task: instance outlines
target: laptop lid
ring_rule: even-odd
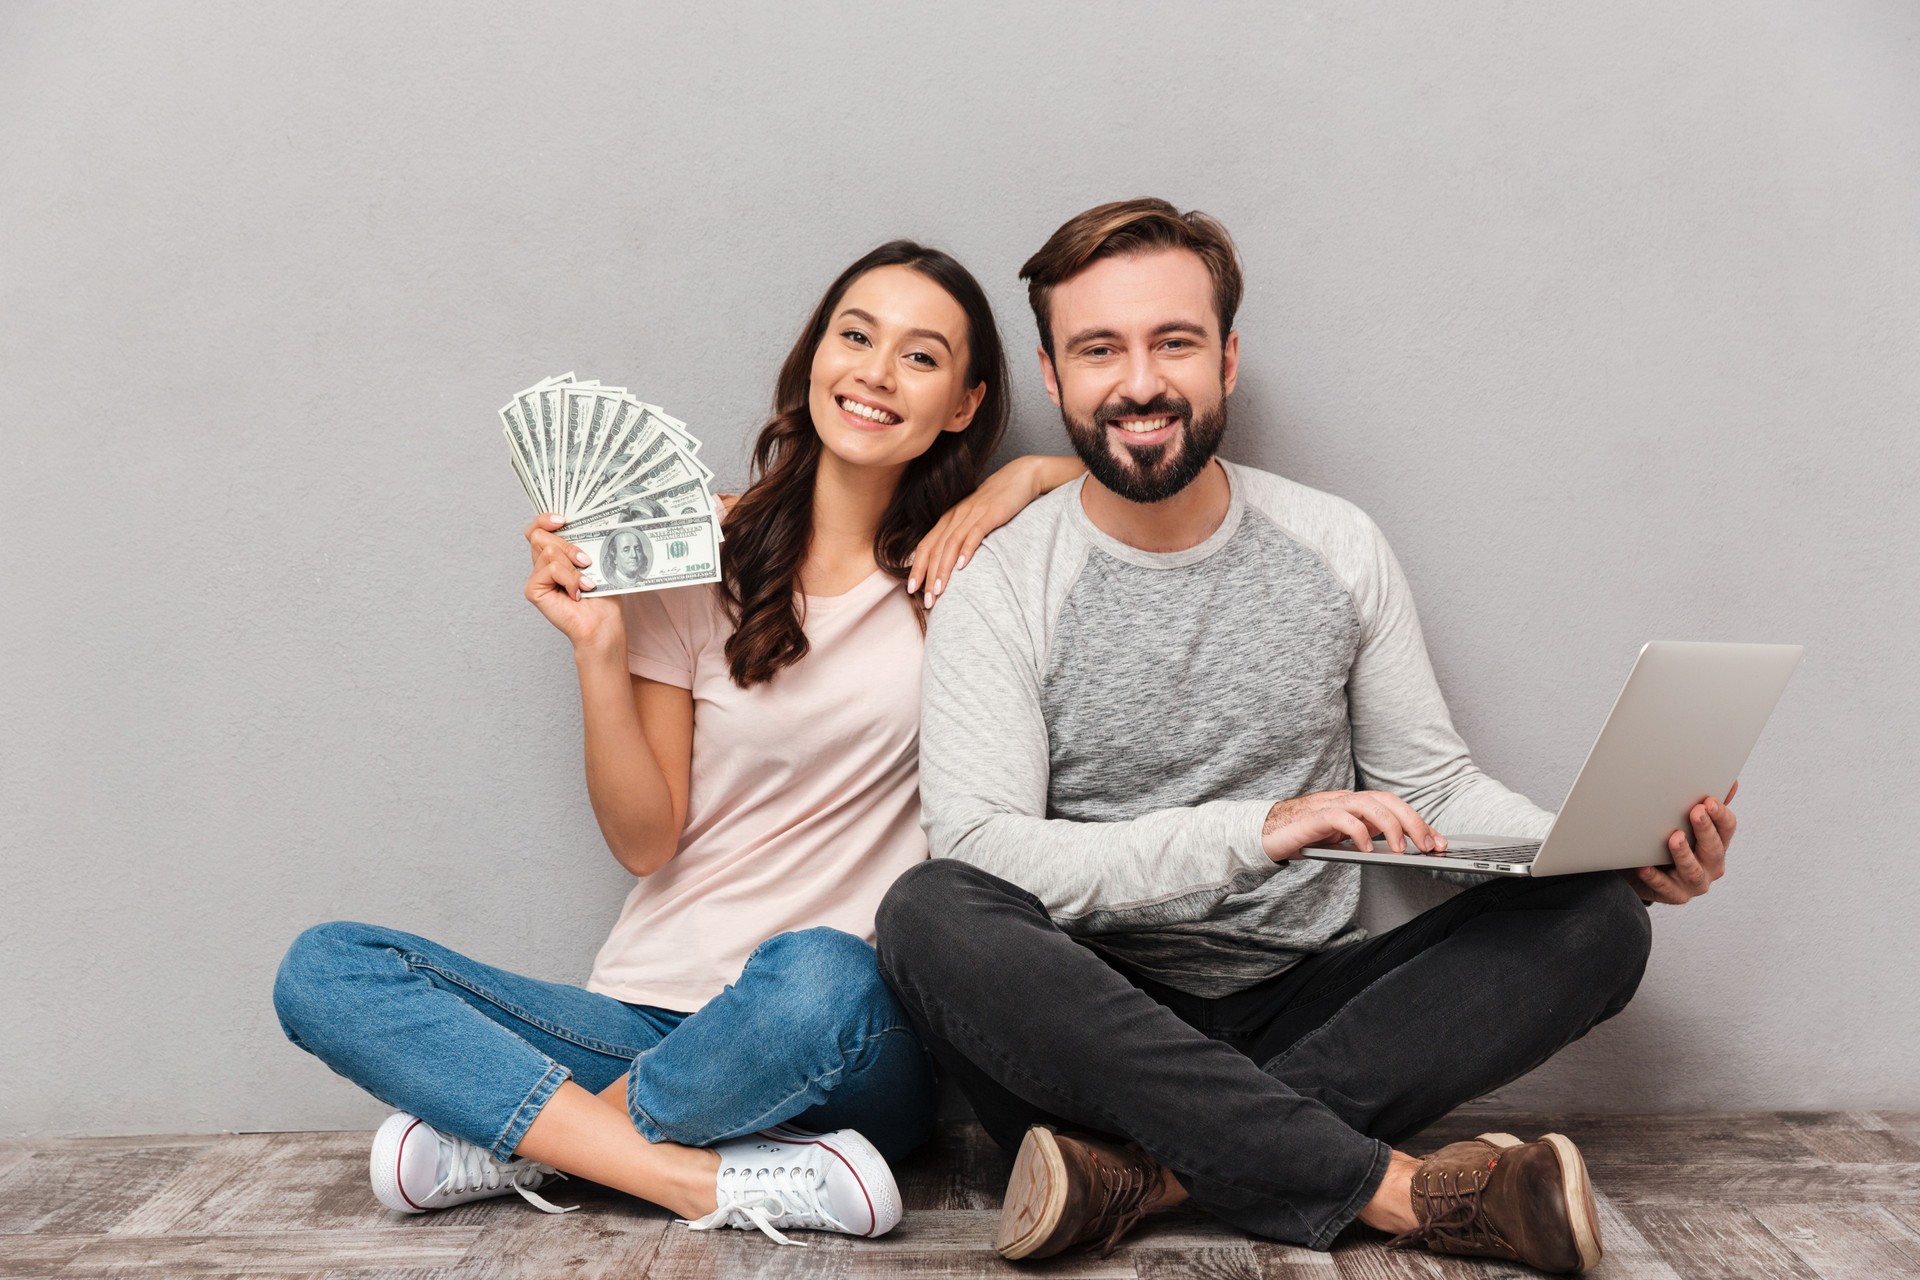
[[[1645,644],[1533,865],[1535,876],[1672,863],[1664,840],[1673,829],[1687,827],[1687,811],[1705,795],[1724,797],[1740,773],[1802,655],[1802,645],[1662,641]]]

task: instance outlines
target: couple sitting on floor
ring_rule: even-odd
[[[1144,198],[1095,207],[1064,223],[1022,269],[1039,330],[1039,369],[1080,459],[1024,457],[979,481],[1008,421],[1008,373],[988,301],[949,255],[901,241],[879,247],[833,281],[781,368],[749,488],[730,504],[722,583],[603,601],[554,517],[533,522],[527,598],[571,640],[581,688],[589,797],[610,850],[638,878],[585,987],[534,981],[390,928],[331,922],[303,932],[280,967],[274,1001],[289,1038],[399,1111],[376,1134],[370,1172],[382,1203],[412,1212],[517,1190],[529,1198],[558,1170],[664,1205],[694,1226],[884,1233],[903,1211],[889,1166],[930,1135],[937,1062],[1015,1159],[996,1247],[1011,1259],[1114,1246],[1140,1218],[1186,1201],[1258,1235],[1324,1250],[1355,1219],[1430,1248],[1576,1272],[1599,1261],[1599,1228],[1580,1153],[1565,1137],[1486,1136],[1417,1158],[1397,1146],[1455,1107],[1529,1071],[1629,1002],[1649,954],[1648,902],[1687,902],[1722,874],[1733,813],[1706,801],[1670,839],[1672,869],[1482,882],[1399,928],[1370,939],[1356,924],[1360,867],[1299,858],[1305,845],[1346,838],[1433,849],[1438,829],[1544,832],[1551,817],[1476,769],[1437,689],[1405,578],[1376,525],[1346,501],[1216,457],[1238,371],[1241,270],[1226,231],[1208,217]]]

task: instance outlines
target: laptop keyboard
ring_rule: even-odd
[[[1512,864],[1529,863],[1536,857],[1541,847],[1540,841],[1506,846],[1466,849],[1450,849],[1429,855],[1437,857],[1482,862],[1500,862]]]

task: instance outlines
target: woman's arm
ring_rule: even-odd
[[[951,574],[963,566],[987,535],[1012,519],[1035,499],[1083,474],[1086,468],[1077,457],[1030,455],[1012,460],[987,479],[977,490],[945,513],[916,547],[906,587],[910,594],[925,587],[927,607],[942,593]]]
[[[562,522],[555,515],[536,518],[525,532],[533,552],[533,566],[524,594],[573,644],[582,698],[586,772],[591,805],[612,854],[627,870],[640,877],[659,869],[674,857],[685,820],[692,746],[692,699],[690,691],[628,674],[624,616],[616,599],[593,599],[583,583],[582,553],[555,532]]]

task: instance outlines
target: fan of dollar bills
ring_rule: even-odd
[[[556,513],[567,521],[560,533],[591,557],[595,595],[610,595],[719,581],[721,534],[709,469],[696,457],[701,446],[682,422],[625,391],[565,374],[542,381],[518,393],[500,412],[516,473],[536,511]]]

